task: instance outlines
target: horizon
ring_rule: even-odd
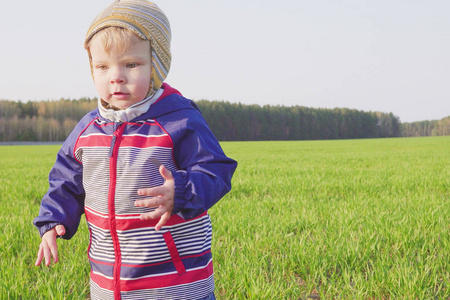
[[[342,109],[353,110],[366,113],[377,113],[390,114],[392,113],[395,117],[399,119],[400,123],[409,123],[433,121],[439,121],[450,117],[450,115],[443,117],[439,119],[432,119],[413,121],[411,122],[401,121],[400,117],[394,114],[393,112],[383,111],[364,110],[345,107],[313,107],[300,105],[294,104],[296,105],[271,104],[267,104],[263,105],[259,104],[250,104],[239,102],[233,102],[225,100],[217,100],[199,99],[197,100],[192,100],[196,103],[201,101],[216,102],[221,102],[239,105],[250,106],[256,105],[262,108],[266,106],[273,107],[283,107],[287,108],[292,107],[304,107],[309,109],[318,110],[324,109],[327,110]],[[25,103],[30,102],[57,102],[62,100],[67,101],[80,101],[84,98],[84,99],[88,99],[91,101],[97,101],[98,98],[92,97],[90,98],[86,97],[80,97],[82,98],[74,99],[65,98],[55,99],[29,100],[16,100],[0,99],[0,101],[8,101]]]

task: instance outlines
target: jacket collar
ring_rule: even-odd
[[[151,96],[146,98],[139,102],[134,104],[126,109],[116,110],[112,108],[106,108],[103,103],[104,102],[100,97],[98,100],[98,109],[101,116],[106,119],[110,121],[117,122],[127,122],[132,120],[147,112],[152,104],[159,100],[164,93],[164,89],[160,88],[156,93]]]

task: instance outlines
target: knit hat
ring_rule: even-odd
[[[156,4],[146,0],[116,0],[111,4],[96,17],[88,30],[85,41],[85,47],[97,32],[108,27],[120,27],[130,30],[143,40],[149,40],[151,44],[152,71],[150,88],[148,96],[152,96],[155,92],[159,90],[169,71],[171,62],[171,54],[170,50],[171,32],[169,21],[164,13]]]

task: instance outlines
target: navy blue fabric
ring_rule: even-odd
[[[199,299],[197,300],[213,300],[217,299],[215,297],[215,295],[213,291],[211,294],[206,297]]]

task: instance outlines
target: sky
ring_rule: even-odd
[[[161,0],[156,2],[169,18],[172,29],[172,66],[166,81],[188,98],[195,100],[205,99],[263,105],[303,106],[317,108],[347,108],[369,111],[391,112],[405,122],[442,119],[450,114],[450,0],[227,0]],[[98,97],[91,76],[86,52],[83,47],[85,33],[94,17],[112,1],[108,0],[80,0],[76,1],[46,0],[24,0],[6,2],[0,11],[0,35],[2,40],[0,48],[0,100],[56,100],[64,98]]]

